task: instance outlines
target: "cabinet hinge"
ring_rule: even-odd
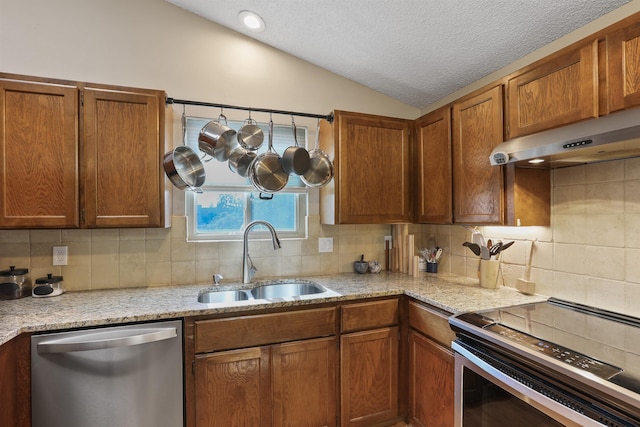
[[[195,361],[192,361],[192,374],[196,375],[195,374],[196,370],[196,365]]]
[[[84,225],[85,223],[85,211],[84,207],[81,211],[81,221]]]
[[[81,106],[84,106],[84,91],[81,91],[80,94],[80,102]]]

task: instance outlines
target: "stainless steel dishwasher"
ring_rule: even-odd
[[[37,335],[31,337],[32,411],[32,427],[183,427],[183,401],[182,324],[180,320],[167,321]]]

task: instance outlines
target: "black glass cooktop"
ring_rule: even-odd
[[[620,386],[636,393],[640,393],[640,319],[625,315],[553,298],[545,302],[522,305],[474,313],[468,313],[457,316],[450,321],[453,326],[473,325],[468,332],[481,338],[509,343],[526,348],[533,357],[552,358],[560,363]]]

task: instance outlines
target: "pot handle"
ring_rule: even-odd
[[[259,199],[264,200],[272,200],[274,195],[272,194],[267,194],[260,192],[259,195]]]
[[[294,143],[295,147],[299,147],[299,145],[297,139],[297,130],[294,119],[294,117],[293,115],[291,116],[292,120],[292,127],[294,139]]]

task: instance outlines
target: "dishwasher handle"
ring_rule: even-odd
[[[72,337],[42,341],[37,344],[37,351],[39,354],[48,353],[62,353],[109,349],[111,348],[126,347],[160,341],[173,338],[177,336],[177,332],[175,327],[167,327],[163,328],[127,329],[116,331],[93,332],[82,334]]]

